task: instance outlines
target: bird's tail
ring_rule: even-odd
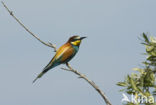
[[[48,71],[58,65],[60,64],[58,63],[53,62],[53,58],[49,63],[38,76],[34,79],[33,83],[39,78],[40,78]]]
[[[33,81],[33,83],[39,78],[40,78],[49,70],[43,70]]]

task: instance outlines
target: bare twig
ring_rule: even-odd
[[[106,103],[108,105],[112,105],[109,101],[105,95],[94,82],[90,80],[83,74],[82,74],[79,72],[73,69],[69,64],[70,63],[66,63],[66,65],[68,68],[69,69],[65,68],[60,68],[67,71],[70,71],[78,75],[80,77],[78,78],[83,78],[85,80],[95,89],[96,89],[96,90],[102,97]],[[33,33],[22,23],[21,22],[13,13],[13,12],[9,10],[7,6],[5,5],[3,1],[1,2],[5,8],[9,13],[22,27],[30,34],[43,44],[54,49],[55,53],[57,50],[56,46],[51,43],[46,43],[39,38]]]
[[[56,52],[57,48],[56,50],[56,46],[49,42],[50,43],[46,43],[43,41],[39,39],[41,38],[39,38],[26,27],[19,19],[15,16],[11,10],[9,10],[9,8],[5,5],[3,1],[1,1],[1,2],[5,8],[9,13],[21,26],[30,34],[43,44],[54,49],[54,52]]]
[[[69,63],[66,63],[66,65],[68,68],[69,69],[65,68],[60,68],[67,71],[70,71],[78,75],[80,77],[78,78],[83,78],[85,80],[98,92],[102,97],[106,103],[108,105],[112,105],[109,101],[108,99],[102,91],[103,90],[100,90],[98,86],[92,81],[88,79],[85,75],[81,73],[76,70],[75,70],[71,67]]]

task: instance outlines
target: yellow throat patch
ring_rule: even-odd
[[[73,42],[70,43],[76,46],[80,45],[81,41],[82,40],[77,40]]]

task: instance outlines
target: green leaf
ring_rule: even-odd
[[[124,82],[118,82],[117,85],[120,86],[126,87],[128,85]]]
[[[143,38],[145,39],[145,42],[149,43],[149,41],[147,36],[144,32],[143,34]]]
[[[144,73],[144,69],[138,68],[133,68],[134,71],[137,71],[141,73],[142,75]]]
[[[138,91],[138,88],[137,88],[135,83],[133,79],[129,76],[128,77],[130,81],[130,83],[132,87],[135,91]]]
[[[156,61],[156,57],[151,55],[152,56],[148,56],[147,60],[152,61]]]
[[[146,46],[146,52],[149,53],[153,51],[154,51],[154,46],[150,46],[146,45],[145,48]]]
[[[152,43],[156,43],[156,37],[150,36],[150,39]]]
[[[146,73],[146,75],[144,79],[144,83],[145,85],[143,86],[148,87],[154,87],[155,80],[155,76],[153,72],[150,70]]]

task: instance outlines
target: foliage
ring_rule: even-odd
[[[143,63],[143,67],[141,68],[134,68],[133,70],[137,71],[137,74],[136,72],[131,74],[132,75],[127,75],[124,81],[122,82],[118,82],[117,85],[122,87],[125,88],[120,91],[127,93],[129,95],[135,95],[135,99],[137,100],[141,97],[150,97],[150,96],[154,97],[156,94],[156,85],[155,81],[156,81],[155,75],[156,71],[156,38],[151,36],[152,37],[148,37],[144,32],[143,34],[143,39],[144,39],[142,43],[145,47],[146,51],[146,53],[144,53],[147,57],[145,61]],[[133,103],[130,101],[131,102],[127,102],[126,105],[140,105],[140,102]],[[156,103],[151,104],[150,102],[143,102],[142,105],[156,105]]]

